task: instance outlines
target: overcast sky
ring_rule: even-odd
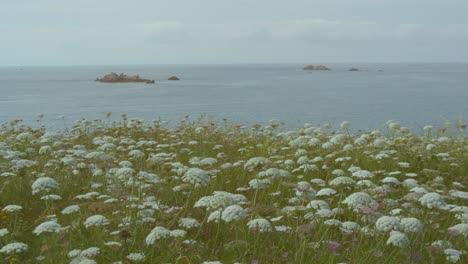
[[[196,63],[305,63],[328,62],[468,62],[468,0],[287,0],[131,0],[75,0],[0,0],[0,65],[74,65],[103,64],[173,64]]]

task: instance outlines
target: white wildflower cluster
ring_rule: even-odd
[[[55,179],[48,177],[39,177],[32,185],[32,194],[35,194],[43,192],[47,193],[51,191],[59,188],[59,185]]]
[[[197,187],[207,186],[210,180],[210,177],[207,172],[201,169],[197,168],[191,168],[183,175],[182,180],[185,182],[190,183]]]
[[[94,215],[89,217],[85,220],[84,224],[86,228],[103,226],[107,225],[110,223],[108,219],[105,216],[101,215]]]
[[[245,209],[244,209],[240,206],[236,204],[237,205],[232,205],[227,207],[222,211],[221,218],[223,221],[228,222],[237,221],[242,219],[246,217],[247,215],[247,213]]]
[[[120,122],[112,120],[79,120],[66,132],[53,134],[15,122],[0,125],[0,261],[20,263],[56,261],[73,264],[174,262],[219,263],[223,260],[232,260],[270,263],[294,261],[294,252],[304,252],[305,259],[319,255],[318,262],[336,261],[353,263],[370,258],[378,262],[380,257],[391,263],[404,261],[404,255],[417,262],[419,249],[432,254],[430,261],[424,256],[422,261],[465,263],[468,232],[468,182],[466,177],[468,141],[462,123],[441,129],[426,127],[423,134],[414,134],[395,121],[389,121],[382,130],[352,132],[347,121],[334,131],[331,125],[306,124],[298,129],[285,130],[277,121],[263,126],[219,125],[203,119],[193,122],[186,118],[174,126],[160,120],[148,123],[122,115]],[[354,246],[361,247],[378,240],[372,250],[356,250],[347,255]],[[255,256],[245,258],[252,241],[258,241]],[[34,238],[29,245],[16,241],[26,237]],[[53,241],[62,242],[61,247],[53,248],[47,243]],[[327,238],[319,243],[313,238]],[[281,243],[289,246],[277,248]]]
[[[447,205],[445,201],[440,194],[432,192],[433,193],[427,193],[419,199],[420,204],[430,209],[447,209]]]
[[[53,221],[47,221],[40,224],[34,229],[33,233],[37,235],[39,235],[45,233],[57,233],[61,231],[62,230],[62,226],[55,221],[51,220]]]
[[[272,230],[272,226],[271,223],[267,220],[263,218],[255,218],[257,219],[250,220],[247,224],[250,230],[262,233],[269,232],[273,231]]]
[[[0,253],[9,255],[14,254],[18,254],[26,251],[30,248],[29,247],[27,244],[20,242],[15,242],[7,244],[0,249]]]
[[[369,208],[373,207],[377,205],[377,203],[368,193],[362,192],[357,192],[348,196],[342,203],[346,204],[349,208],[355,211],[357,211],[362,208],[365,207],[369,207]]]
[[[179,226],[183,228],[188,229],[196,228],[200,227],[200,223],[195,219],[191,218],[181,218],[179,221]]]
[[[398,231],[392,231],[390,232],[390,236],[385,244],[390,245],[396,246],[402,248],[409,246],[410,242],[410,241],[406,234],[402,233]]]
[[[194,207],[204,207],[208,210],[214,210],[227,207],[231,205],[242,205],[247,203],[247,199],[244,195],[238,194],[233,194],[228,192],[220,191],[216,191],[210,196],[205,196],[201,198],[195,203]]]

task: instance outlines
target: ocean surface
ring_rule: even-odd
[[[354,129],[367,129],[381,128],[387,120],[394,120],[414,130],[421,130],[424,125],[443,126],[445,119],[450,121],[468,116],[468,64],[327,64],[333,71],[304,71],[301,64],[279,64],[275,65],[172,65],[29,67],[0,67],[0,124],[15,119],[20,119],[31,125],[37,125],[38,114],[44,114],[41,124],[50,129],[62,129],[73,124],[75,120],[85,118],[89,119],[104,118],[107,112],[111,112],[114,119],[125,113],[131,118],[142,118],[148,121],[159,118],[175,123],[186,115],[196,119],[202,114],[218,120],[225,119],[231,122],[249,124],[258,123],[265,124],[274,118],[290,127],[299,127],[306,123],[318,124],[329,123],[337,127],[344,120],[349,121]],[[143,78],[155,79],[157,84],[131,83],[108,84],[95,82],[95,78],[112,71],[139,75]],[[166,81],[170,75],[177,75],[181,81]],[[351,66],[366,70],[358,72],[348,72]]]

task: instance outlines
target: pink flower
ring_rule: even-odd
[[[338,242],[332,241],[333,242],[328,242],[327,245],[328,250],[333,251],[334,251],[340,247],[342,245]]]

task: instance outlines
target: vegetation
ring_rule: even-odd
[[[123,117],[118,123],[106,120],[80,121],[66,132],[55,133],[13,122],[0,127],[0,263],[359,263],[467,263],[468,233],[468,144],[463,125],[457,124],[438,131],[426,126],[423,135],[413,134],[392,120],[383,129],[359,134],[352,134],[346,121],[336,130],[327,125],[314,127],[306,124],[302,129],[288,131],[275,121],[264,127],[257,125],[251,127],[211,122],[205,119],[193,121],[185,119],[172,128],[157,120],[148,126],[140,120]]]

